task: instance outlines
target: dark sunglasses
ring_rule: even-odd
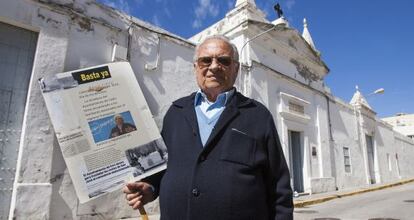
[[[201,57],[197,58],[196,62],[199,67],[206,67],[211,65],[213,61],[213,59],[216,59],[217,61],[221,66],[228,67],[230,66],[233,60],[230,56],[221,56],[217,57]]]

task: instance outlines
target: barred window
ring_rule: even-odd
[[[345,172],[347,173],[351,173],[351,166],[350,155],[350,151],[348,147],[343,147],[344,160]]]
[[[289,101],[289,110],[293,112],[298,113],[303,115],[304,113],[304,106],[299,104],[294,103]]]

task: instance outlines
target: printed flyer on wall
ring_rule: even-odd
[[[39,82],[48,111],[64,158],[80,202],[83,203],[104,194],[121,188],[128,182],[138,180],[161,171],[166,168],[168,157],[166,148],[131,67],[128,62],[117,62],[58,74],[41,78]]]

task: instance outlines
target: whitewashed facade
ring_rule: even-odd
[[[18,81],[28,85],[27,89],[21,89],[18,82],[15,87],[26,91],[20,100],[19,111],[14,114],[21,114],[22,122],[10,131],[5,127],[0,130],[1,139],[13,136],[14,142],[2,142],[2,176],[7,171],[9,175],[16,173],[14,178],[0,180],[1,219],[11,218],[22,219],[109,219],[132,218],[138,215],[125,204],[123,195],[117,191],[105,197],[86,204],[79,204],[64,163],[37,84],[37,79],[46,75],[110,62],[114,45],[128,49],[127,58],[131,63],[150,108],[159,127],[169,105],[174,99],[188,94],[196,89],[192,63],[194,44],[209,35],[219,33],[227,36],[239,47],[242,67],[237,83],[238,90],[268,106],[275,119],[286,157],[292,173],[292,184],[297,192],[315,193],[388,182],[414,177],[414,141],[392,130],[390,126],[379,119],[358,91],[351,105],[335,97],[324,84],[324,78],[329,70],[320,57],[307,27],[302,35],[290,26],[283,17],[272,22],[267,21],[253,0],[238,0],[234,9],[228,12],[225,18],[188,40],[182,38],[90,0],[0,0],[0,24],[7,27],[11,39],[21,39],[21,35],[13,32],[21,29],[31,33],[31,41],[35,46],[32,51],[30,70],[22,71],[27,77]],[[0,65],[12,66],[19,62],[6,61],[5,49],[0,48]],[[14,163],[3,149],[17,148]],[[155,201],[146,208],[152,214],[159,212]],[[0,45],[12,45],[0,35]],[[3,161],[8,161],[6,168]]]

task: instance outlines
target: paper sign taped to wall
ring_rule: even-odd
[[[117,62],[58,74],[38,79],[48,111],[64,158],[80,202],[83,203],[124,186],[128,181],[141,179],[165,169],[168,156],[166,148],[131,67],[128,62]]]

